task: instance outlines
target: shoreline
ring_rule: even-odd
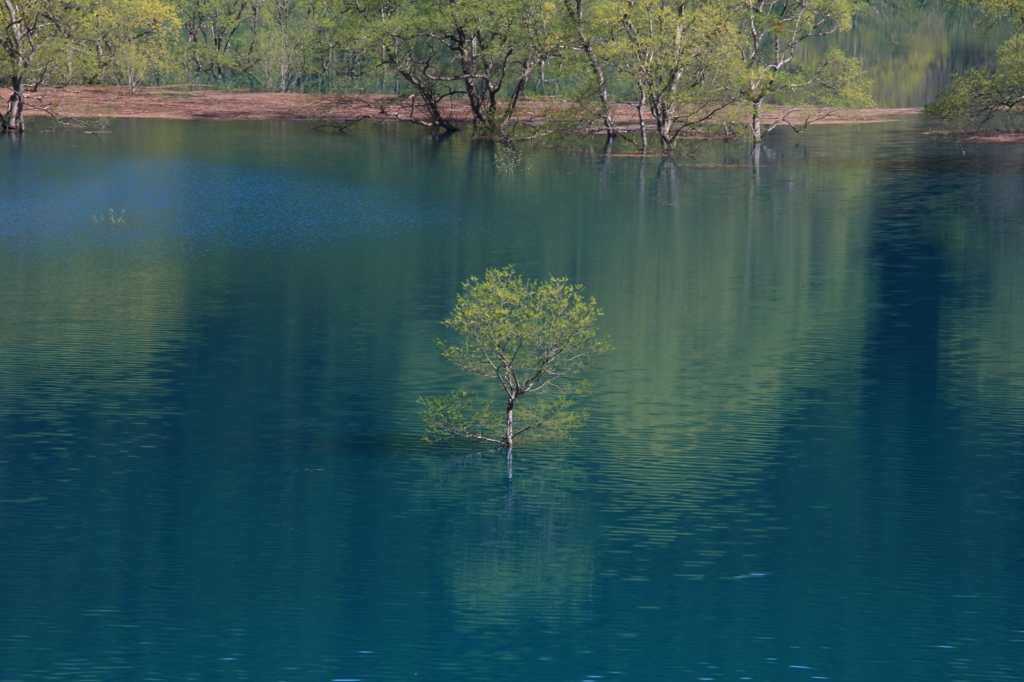
[[[229,121],[250,120],[317,120],[343,122],[366,121],[395,121],[421,123],[426,119],[417,109],[415,98],[404,96],[370,95],[324,95],[215,90],[200,86],[179,85],[141,88],[134,94],[115,86],[71,86],[26,94],[26,116],[36,117],[49,115],[43,107],[49,107],[62,117],[73,119],[138,118]],[[850,125],[893,122],[922,113],[920,108],[837,110],[810,125]],[[546,118],[546,113],[557,101],[551,98],[523,100],[520,104],[517,119],[520,124],[537,125]],[[614,119],[622,126],[638,125],[635,106],[624,103],[615,106]],[[461,101],[450,100],[449,105],[453,120],[469,124],[472,120],[468,105]],[[780,107],[766,109],[765,121],[771,123],[782,111],[794,111]],[[0,88],[0,96],[8,96],[9,90]],[[815,110],[803,107],[802,113]]]

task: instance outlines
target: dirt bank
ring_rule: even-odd
[[[303,120],[332,119],[341,121],[362,120],[425,120],[424,112],[414,98],[371,95],[315,95],[291,93],[261,93],[245,91],[228,91],[182,86],[142,88],[133,95],[120,87],[72,86],[28,95],[28,102],[35,108],[27,110],[28,115],[46,115],[45,106],[64,117],[76,119],[119,118],[154,118],[188,120]],[[920,113],[920,109],[868,109],[852,111],[836,111],[818,123],[824,124],[855,124],[888,122]],[[523,101],[517,118],[524,123],[540,123],[554,102],[549,99]],[[617,122],[625,126],[637,123],[636,108],[624,103],[614,111]],[[470,122],[471,114],[467,105],[459,100],[450,100],[449,109],[454,120]],[[5,96],[10,93],[0,89],[0,95]]]

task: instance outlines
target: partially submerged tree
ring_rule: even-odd
[[[0,131],[19,132],[24,131],[25,94],[46,83],[64,84],[70,82],[80,55],[74,40],[84,9],[82,5],[60,0],[2,0],[0,7],[0,82],[12,91],[5,102],[7,111],[0,111]]]
[[[412,87],[434,126],[455,130],[458,126],[453,117],[442,109],[442,102],[454,97],[465,98],[471,113],[475,132],[480,136],[505,137],[521,98],[542,63],[560,49],[558,27],[561,17],[554,6],[525,0],[513,0],[497,3],[486,0],[349,0],[351,8],[364,18],[366,30],[360,40],[365,53],[378,55],[380,68],[401,77]]]
[[[598,48],[631,82],[638,96],[636,107],[640,124],[640,145],[645,152],[648,147],[648,123],[644,113],[649,110],[662,150],[669,150],[683,131],[689,128],[709,126],[713,119],[735,100],[735,83],[738,73],[735,62],[738,38],[733,19],[722,2],[714,0],[618,0],[602,6],[603,13],[613,25],[614,38]]]
[[[755,145],[760,144],[764,135],[780,125],[795,125],[787,111],[770,124],[764,124],[762,109],[767,99],[773,95],[803,89],[816,89],[826,106],[870,107],[869,82],[862,72],[860,60],[847,57],[838,50],[831,50],[823,60],[804,65],[796,61],[798,46],[807,39],[850,30],[857,0],[740,0],[736,10],[740,20],[740,30],[744,40],[740,53],[747,76],[744,86],[744,95],[750,105],[749,127]],[[811,120],[805,117],[801,123],[806,126]]]
[[[596,97],[600,108],[595,112],[599,116],[609,143],[618,133],[612,112],[611,99],[609,95],[609,62],[599,54],[600,45],[610,39],[607,29],[607,21],[594,20],[593,3],[582,0],[562,0],[563,15],[566,21],[566,31],[568,48],[565,52],[566,56],[576,52],[584,58],[591,81],[591,87],[584,90],[584,99]]]
[[[581,285],[569,284],[567,279],[551,277],[547,282],[525,281],[510,267],[488,270],[483,280],[473,277],[462,285],[464,290],[444,324],[463,337],[457,345],[438,341],[444,358],[463,371],[497,380],[503,392],[504,411],[491,409],[491,403],[461,391],[431,399],[420,399],[429,439],[465,437],[506,446],[510,458],[514,442],[530,437],[565,435],[582,425],[587,413],[572,411],[573,397],[588,392],[588,383],[573,379],[589,367],[593,357],[612,348],[608,340],[597,336],[596,323],[601,313],[593,299],[583,298]],[[520,406],[522,396],[543,394],[553,396],[546,399],[538,397]]]
[[[163,0],[0,0],[0,83],[10,89],[5,111],[0,111],[0,131],[19,132],[24,130],[24,113],[27,106],[26,94],[44,87],[60,88],[74,82],[86,82],[109,78],[124,84],[133,90],[149,75],[169,70],[169,57],[172,41],[180,25],[173,6]],[[51,108],[36,105],[55,115]]]

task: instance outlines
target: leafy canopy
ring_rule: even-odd
[[[1014,130],[1024,130],[1024,28],[1024,0],[981,0],[977,5],[996,20],[1007,20],[1017,24],[1017,31],[997,51],[995,64],[986,69],[973,69],[961,74],[940,92],[936,100],[925,108],[924,112],[927,117],[955,125],[980,126],[994,119],[999,120],[1003,127]]]
[[[589,367],[593,357],[612,348],[607,339],[597,337],[596,322],[601,313],[593,298],[584,298],[581,285],[569,284],[566,278],[551,277],[547,282],[525,281],[510,267],[488,270],[483,280],[473,277],[465,283],[451,314],[443,323],[462,337],[456,345],[438,341],[443,357],[461,370],[497,380],[507,401],[504,418],[490,410],[490,404],[463,391],[431,400],[420,399],[430,439],[461,436],[499,443],[509,447],[519,435],[564,434],[582,425],[586,413],[570,413],[571,397],[588,392],[589,385],[574,378]],[[516,411],[517,399],[529,393],[555,395],[551,400],[537,400]],[[514,410],[519,418],[513,421]]]

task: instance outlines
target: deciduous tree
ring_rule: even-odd
[[[6,111],[0,111],[0,131],[19,132],[24,130],[25,93],[45,84],[64,84],[70,82],[81,59],[81,46],[74,41],[87,7],[73,0],[2,0],[0,7],[0,81],[12,91],[6,102]]]
[[[768,125],[764,124],[762,111],[765,101],[774,94],[803,89],[816,89],[826,106],[870,106],[869,83],[862,73],[860,61],[845,56],[838,50],[830,51],[824,60],[802,65],[797,59],[797,49],[805,40],[851,29],[856,0],[741,0],[736,9],[743,41],[740,53],[747,76],[744,83],[743,95],[750,105],[749,127],[755,144],[760,144],[764,135],[780,125],[794,125],[786,113]]]
[[[973,69],[959,76],[939,94],[938,98],[925,109],[925,115],[951,123],[977,126],[988,122],[997,116],[1002,116],[1004,125],[1009,128],[1019,129],[1024,127],[1024,32],[1024,0],[981,0],[977,5],[997,21],[1007,21],[1016,25],[1017,31],[998,49],[995,62],[989,69]]]
[[[101,76],[123,85],[132,93],[148,78],[158,74],[166,75],[174,71],[172,47],[182,25],[174,5],[158,0],[103,0],[95,8],[86,21],[87,31],[81,42],[93,45]]]
[[[567,279],[552,277],[546,282],[524,281],[511,266],[487,271],[482,281],[474,277],[465,282],[454,309],[442,323],[460,335],[459,343],[438,342],[444,358],[461,370],[496,380],[502,389],[504,410],[492,410],[490,402],[460,391],[433,399],[420,399],[429,438],[466,437],[506,446],[510,459],[513,443],[523,438],[566,434],[582,425],[587,413],[572,411],[573,397],[587,392],[589,385],[574,378],[589,367],[594,356],[611,349],[608,339],[597,337],[597,319],[601,314],[594,300],[583,297],[581,285],[569,284]],[[538,398],[520,406],[523,396],[553,396]]]
[[[352,8],[365,18],[364,44],[366,52],[379,55],[381,68],[397,74],[410,84],[428,112],[433,125],[453,130],[459,126],[442,110],[442,103],[451,97],[464,96],[470,108],[476,133],[487,136],[504,136],[525,90],[541,64],[561,49],[560,16],[555,5],[527,0],[510,0],[498,3],[486,0],[352,0]]]
[[[619,71],[628,75],[638,95],[637,110],[640,123],[641,145],[644,150],[648,148],[646,111],[650,112],[658,139],[663,149],[671,148],[682,131],[688,128],[707,125],[715,116],[735,100],[735,83],[738,73],[735,54],[739,46],[735,24],[725,5],[717,0],[619,0],[602,6],[603,17],[613,24],[614,38],[600,47]]]
[[[185,36],[182,58],[185,70],[194,78],[206,75],[218,80],[223,80],[234,73],[247,73],[258,61],[256,50],[256,30],[265,0],[180,0],[179,9],[182,18]]]

